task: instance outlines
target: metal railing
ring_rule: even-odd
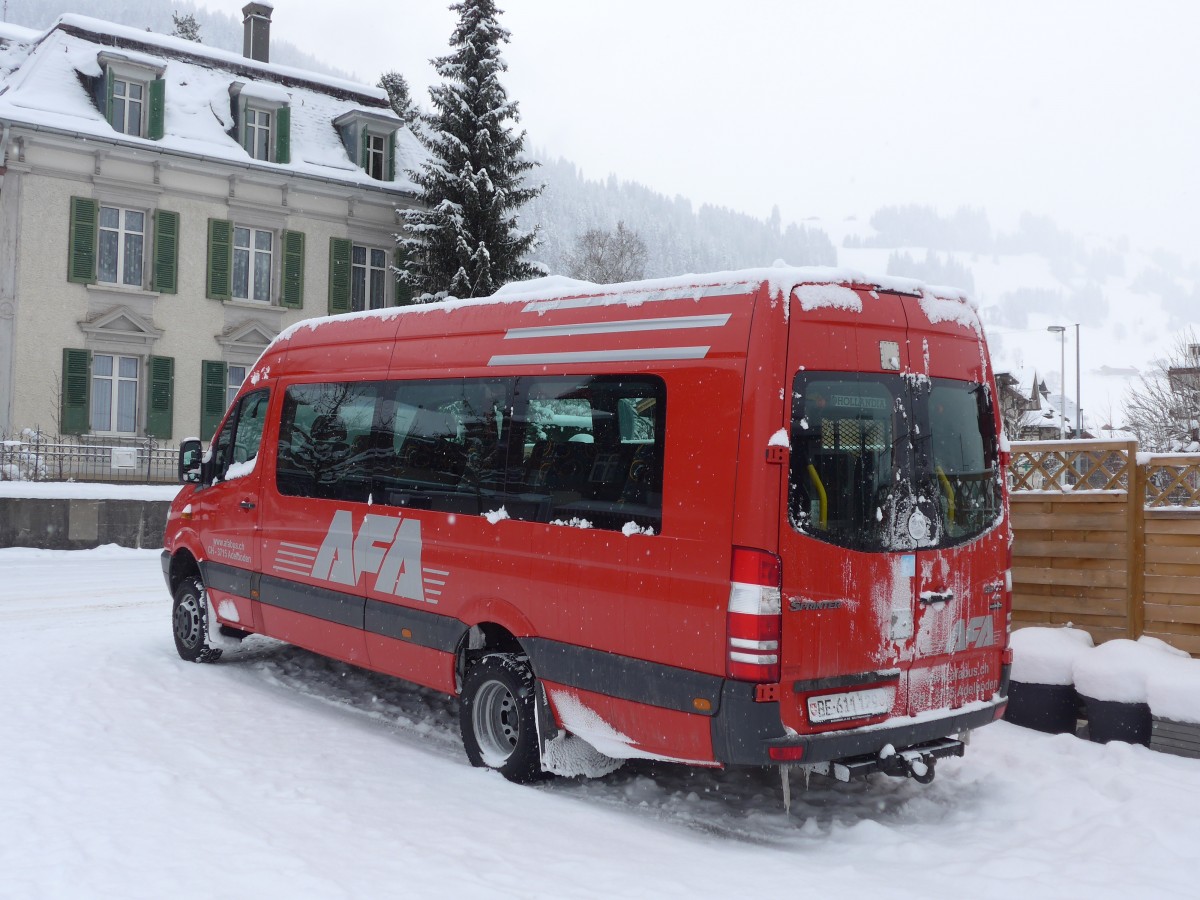
[[[171,445],[161,445],[152,438],[123,439],[55,436],[33,429],[26,429],[12,438],[0,441],[0,480],[25,481],[72,481],[144,483],[173,483],[177,481],[178,448]]]

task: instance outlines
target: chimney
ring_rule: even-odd
[[[247,3],[242,10],[244,18],[244,34],[243,57],[263,62],[269,62],[269,42],[271,18],[273,7],[271,3],[259,1]]]

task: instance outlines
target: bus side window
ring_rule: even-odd
[[[377,455],[371,451],[372,436],[377,432],[376,409],[382,386],[375,382],[295,385],[290,386],[285,394],[278,446],[277,486],[281,494],[363,502],[370,498],[372,473]],[[389,456],[385,446],[381,455]]]
[[[224,480],[231,464],[247,463],[257,456],[262,435],[269,396],[269,390],[258,390],[241,397],[231,410],[221,430],[212,443],[211,450],[214,466],[214,481]]]
[[[660,379],[646,376],[632,377],[599,376],[578,378],[519,378],[515,431],[521,434],[523,466],[510,468],[506,491],[510,517],[621,530],[632,522],[640,528],[661,529],[665,386]]]
[[[242,398],[233,445],[233,463],[244,463],[255,458],[258,454],[264,427],[270,392],[263,390],[251,393]]]

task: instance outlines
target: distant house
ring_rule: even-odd
[[[1020,368],[996,373],[997,386],[1000,394],[1001,409],[1006,431],[1011,440],[1057,440],[1063,438],[1092,437],[1085,425],[1081,434],[1076,433],[1076,404],[1072,399],[1058,394],[1052,395],[1045,382],[1035,370]]]
[[[1167,369],[1168,383],[1178,407],[1172,411],[1182,426],[1180,432],[1186,430],[1192,443],[1200,442],[1200,421],[1197,417],[1197,412],[1200,408],[1200,344],[1187,344],[1186,354],[1181,361],[1184,365],[1172,366]]]
[[[0,436],[31,427],[107,443],[148,438],[177,441],[187,435],[211,436],[233,394],[264,347],[285,327],[307,317],[403,303],[390,269],[394,259],[397,209],[415,205],[415,188],[403,173],[416,166],[424,153],[379,89],[268,63],[270,4],[246,5],[246,56],[76,15],[63,15],[44,33],[0,24]]]

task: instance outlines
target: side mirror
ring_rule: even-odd
[[[189,438],[181,442],[179,453],[178,474],[180,483],[199,483],[202,479],[202,461],[203,453],[202,442],[197,438]]]

